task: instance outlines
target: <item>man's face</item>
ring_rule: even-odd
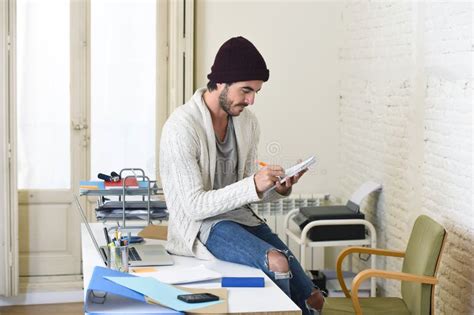
[[[242,111],[249,105],[253,105],[255,99],[255,95],[259,92],[263,84],[263,81],[259,80],[236,82],[230,85],[226,84],[217,84],[218,89],[219,93],[219,105],[228,115],[233,116],[239,116]]]

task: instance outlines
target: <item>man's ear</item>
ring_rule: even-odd
[[[225,87],[225,83],[216,83],[218,93],[219,92],[221,92]]]

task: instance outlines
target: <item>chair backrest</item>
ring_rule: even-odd
[[[407,247],[402,269],[403,272],[420,275],[431,276],[435,276],[446,233],[445,228],[427,216],[422,215],[417,218],[413,227]],[[412,315],[426,315],[431,314],[431,302],[433,285],[404,281],[401,283],[401,290],[402,296],[409,310]]]

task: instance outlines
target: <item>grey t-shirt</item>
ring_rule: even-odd
[[[224,140],[222,141],[216,136],[216,149],[217,154],[216,159],[216,168],[214,178],[213,190],[216,190],[237,182],[238,156],[237,143],[232,118],[230,115]],[[199,236],[201,242],[206,243],[210,233],[212,226],[223,220],[233,221],[248,226],[257,226],[263,222],[254,214],[249,205],[218,215],[205,219],[202,224],[200,229]]]

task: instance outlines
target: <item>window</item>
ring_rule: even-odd
[[[65,189],[70,188],[70,94],[69,81],[70,75],[70,37],[69,2],[62,0],[17,0],[17,81],[18,161],[18,189]]]
[[[156,83],[157,79],[156,56],[157,36],[156,32],[157,16],[157,2],[153,0],[91,0],[91,144],[91,178],[95,178],[99,172],[108,173],[127,167],[141,167],[153,180],[156,175],[156,156],[155,152],[156,132]]]

